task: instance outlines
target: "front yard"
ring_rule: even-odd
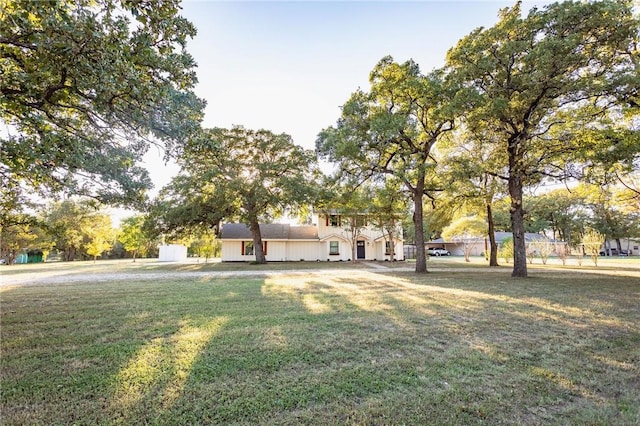
[[[511,280],[508,265],[496,271],[481,267],[469,268],[452,260],[436,260],[433,273],[422,276],[402,271],[383,271],[345,264],[333,268],[300,266],[295,273],[278,272],[276,266],[264,266],[265,275],[215,275],[216,270],[234,271],[232,265],[158,265],[143,262],[135,266],[121,262],[73,265],[35,266],[28,270],[2,269],[3,279],[15,279],[25,271],[40,279],[57,273],[56,280],[28,285],[17,284],[0,286],[2,331],[1,392],[2,424],[600,424],[640,424],[640,269],[632,263],[601,269],[568,270],[558,266],[532,267],[532,279]],[[101,276],[115,277],[120,273],[127,273],[127,279],[94,279]],[[167,273],[149,278],[148,273]]]

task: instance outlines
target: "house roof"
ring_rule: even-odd
[[[525,233],[524,235],[525,241],[530,242],[538,241],[549,242],[556,242],[556,240],[549,238],[544,235],[536,233]],[[507,238],[513,237],[512,232],[495,232],[496,241],[501,241]]]
[[[319,240],[322,241],[323,241],[335,239],[340,239],[348,242],[349,240],[346,236],[338,234],[339,233],[332,233],[332,234],[324,236],[324,237]]]
[[[318,240],[318,236],[317,227],[310,225],[293,226],[288,224],[260,224],[261,235],[263,240]],[[244,224],[234,223],[227,223],[222,226],[221,239],[227,239],[250,240],[253,238],[252,234],[248,226]]]
[[[313,225],[299,225],[295,226],[289,226],[289,239],[318,239],[318,228]]]

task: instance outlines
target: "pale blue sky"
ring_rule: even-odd
[[[498,10],[516,3],[508,1],[475,1],[351,2],[329,1],[249,2],[185,0],[181,14],[197,26],[198,34],[186,47],[198,63],[197,73],[200,80],[195,93],[208,101],[204,127],[240,125],[254,129],[260,128],[291,134],[295,143],[312,150],[319,130],[335,123],[340,114],[340,107],[358,87],[368,90],[368,74],[384,55],[392,55],[396,61],[402,62],[411,58],[418,63],[424,72],[443,66],[447,50],[454,46],[460,38],[480,26],[492,26],[497,20]],[[147,161],[157,190],[168,182],[176,167],[164,167],[153,152]],[[547,2],[523,2],[523,11]]]
[[[199,34],[187,47],[197,61],[199,83],[195,92],[208,101],[205,126],[227,126],[241,124],[251,128],[263,128],[292,135],[296,143],[308,148],[313,148],[316,135],[321,129],[334,123],[341,113],[339,108],[358,87],[367,88],[369,72],[383,56],[390,54],[399,62],[413,58],[425,72],[443,65],[446,53],[459,39],[479,26],[492,26],[497,20],[498,9],[515,4],[503,1],[405,2],[306,2],[229,2],[188,0],[183,3],[183,15],[197,26]],[[522,8],[527,11],[533,3],[526,3]]]

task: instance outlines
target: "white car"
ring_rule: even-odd
[[[428,248],[427,250],[427,254],[435,256],[450,256],[451,254],[449,251],[443,248]]]

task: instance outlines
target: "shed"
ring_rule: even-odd
[[[187,257],[187,247],[182,245],[173,244],[171,245],[163,245],[159,247],[159,261],[174,262],[179,262],[186,261]]]

